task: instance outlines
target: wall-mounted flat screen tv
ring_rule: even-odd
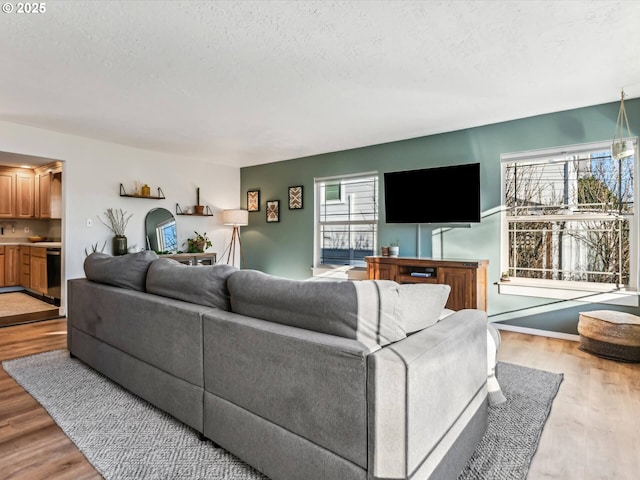
[[[384,173],[384,187],[386,223],[465,223],[480,222],[481,213],[480,204],[480,163],[467,164]]]

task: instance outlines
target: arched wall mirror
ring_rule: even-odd
[[[176,253],[177,249],[177,228],[175,218],[171,212],[163,208],[155,208],[148,212],[145,219],[145,230],[147,246],[147,250],[153,250],[157,252],[172,253]]]

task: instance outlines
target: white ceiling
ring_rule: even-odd
[[[230,165],[246,166],[381,143],[619,100],[622,87],[629,98],[640,97],[640,1],[317,1],[55,1],[45,1],[46,12],[37,14],[0,13],[0,120]]]

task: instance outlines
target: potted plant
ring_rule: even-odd
[[[113,242],[113,255],[124,255],[128,252],[127,245],[127,239],[125,235],[125,230],[127,225],[133,214],[127,215],[127,212],[119,209],[108,208],[105,213],[106,220],[104,220],[98,216],[99,220],[108,228],[111,230],[114,235]]]
[[[389,256],[392,257],[398,257],[399,255],[399,240],[394,241],[396,242],[391,242],[389,248]]]
[[[194,231],[195,236],[187,239],[187,253],[202,253],[207,248],[212,247],[212,242],[208,237],[206,233],[200,235],[198,232]]]

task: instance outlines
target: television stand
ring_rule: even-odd
[[[488,260],[464,260],[444,259],[440,260],[423,258],[404,257],[369,256],[365,257],[367,268],[367,279],[393,280],[399,283],[422,283],[445,284],[450,285],[451,291],[445,308],[453,310],[459,310],[469,308],[487,311],[487,276]]]

